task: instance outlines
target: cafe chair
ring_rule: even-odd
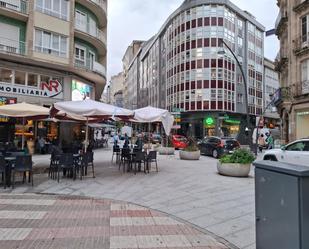
[[[127,162],[129,168],[131,161],[130,149],[128,148],[123,148],[121,152],[120,160],[119,165],[119,171],[121,167],[123,164],[123,172],[125,172],[125,166]]]
[[[4,157],[2,156],[0,156],[0,171],[2,182],[4,186],[4,189],[6,189],[6,162]]]
[[[92,152],[87,152],[85,155],[85,159],[83,164],[85,175],[87,175],[88,171],[88,167],[92,167],[93,178],[95,178],[94,165],[94,153]]]
[[[30,184],[30,180],[33,187],[33,172],[32,167],[33,165],[32,160],[32,156],[30,155],[23,156],[17,156],[16,159],[14,166],[13,168],[12,166],[12,188],[16,187],[15,186],[15,174],[18,173],[23,173],[23,181],[24,183],[26,173],[28,172],[28,181]]]
[[[113,146],[112,162],[113,164],[113,159],[115,155],[116,157],[116,163],[119,161],[120,157],[120,147],[118,146]]]
[[[156,165],[156,170],[158,173],[157,157],[157,151],[150,151],[146,158],[147,167],[148,173],[150,172],[151,168],[151,164],[153,161]]]
[[[142,151],[135,153],[134,158],[133,156],[132,164],[134,164],[134,174],[136,174],[137,170],[137,166],[138,164],[140,168],[143,163],[144,167],[144,171],[146,174],[146,152],[140,152]]]
[[[57,166],[57,180],[59,184],[60,173],[61,169],[63,171],[64,175],[68,173],[70,173],[72,176],[74,180],[76,176],[76,167],[75,169],[73,154],[71,153],[64,153],[59,157],[59,161]]]

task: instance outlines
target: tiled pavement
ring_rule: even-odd
[[[48,180],[47,174],[35,175],[34,179],[35,187],[18,184],[14,190],[0,188],[0,193],[36,193],[81,196],[97,198],[105,198],[133,203],[163,212],[191,223],[220,237],[234,245],[233,248],[248,249],[255,249],[255,221],[254,198],[254,175],[252,170],[249,178],[240,178],[224,177],[217,174],[216,165],[217,161],[203,155],[199,161],[187,161],[179,160],[178,153],[174,156],[159,156],[158,160],[159,168],[159,174],[153,171],[147,175],[140,173],[136,175],[119,171],[117,165],[111,163],[111,150],[95,150],[94,160],[95,159],[96,178],[87,177],[82,180],[61,179],[59,184],[53,180]],[[49,156],[34,156],[35,169],[49,166]]]
[[[156,211],[132,204],[104,199],[96,199],[84,197],[75,197],[54,195],[18,194],[0,194],[0,249],[7,249],[86,249],[158,249],[162,248],[171,249],[225,249],[229,248],[217,241],[211,236],[187,224]]]

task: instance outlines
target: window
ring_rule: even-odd
[[[0,68],[0,82],[8,83],[12,83],[13,74],[12,70],[7,69],[3,68]]]
[[[308,85],[309,79],[309,60],[306,60],[301,63],[301,92],[302,94],[306,94],[309,93],[309,83]]]
[[[87,18],[86,14],[78,10],[76,10],[75,13],[75,22],[76,28],[77,28],[82,31],[87,32]]]
[[[308,41],[308,30],[309,32],[308,23],[309,25],[308,18],[309,16],[308,15],[303,17],[302,16],[301,22],[301,26],[302,24],[301,28],[302,42],[307,44],[305,44],[305,45],[309,45],[307,43]]]
[[[29,86],[37,87],[38,85],[38,75],[34,74],[28,73],[28,77],[27,84]]]
[[[35,51],[62,57],[67,57],[67,49],[68,51],[67,44],[67,37],[62,36],[57,34],[45,31],[40,30],[36,30],[35,33]]]
[[[68,20],[69,1],[67,0],[37,0],[36,3],[36,10],[37,10],[45,14],[53,16],[64,20]]]
[[[25,85],[26,79],[26,74],[25,72],[15,71],[15,84],[24,85]]]
[[[298,142],[294,143],[286,147],[286,150],[289,151],[309,151],[309,146],[308,142]]]
[[[237,103],[243,103],[243,94],[239,93],[237,95]]]

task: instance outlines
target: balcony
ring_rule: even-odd
[[[84,6],[93,12],[93,14],[97,17],[98,21],[98,26],[101,28],[106,27],[107,23],[107,0],[76,0],[76,2],[77,2]]]
[[[298,37],[295,41],[294,39],[294,47],[293,51],[296,56],[300,56],[308,53],[309,51],[309,34],[306,34],[308,35]]]
[[[102,0],[92,0],[90,1],[96,4],[102,8],[105,12],[106,14],[107,12],[107,5],[106,1]]]
[[[14,0],[16,1],[8,0],[0,0],[0,14],[2,14],[5,16],[9,17],[23,21],[27,21],[28,15],[28,1],[24,0]]]
[[[284,102],[290,99],[291,93],[291,91],[290,87],[283,87],[279,88],[274,94],[273,97],[273,102],[276,107],[277,107]]]
[[[75,32],[76,32],[75,36],[90,43],[95,46],[98,50],[99,54],[99,56],[105,56],[106,54],[106,41],[107,43],[106,35],[103,31],[94,26],[87,23],[80,22],[80,20],[75,20]]]
[[[89,58],[85,60],[80,60],[76,58],[75,59],[75,64],[74,62],[75,67],[85,69],[85,70],[89,70],[98,74],[99,74],[104,77],[106,76],[106,71],[105,67],[101,64],[95,61],[91,61]]]
[[[19,55],[26,55],[26,44],[25,42],[8,39],[9,38],[0,37],[0,53],[10,54]]]
[[[299,82],[293,85],[292,90],[293,88],[293,96],[294,98],[298,98],[306,95],[309,95],[309,80],[307,80],[305,81]]]
[[[280,72],[287,66],[288,58],[286,54],[282,52],[279,52],[277,55],[277,56],[275,60],[275,71]]]
[[[283,15],[282,12],[279,12],[279,13],[276,20],[275,24],[276,34],[278,37],[283,32],[288,20],[287,13],[286,11]]]
[[[299,13],[300,12],[307,9],[309,6],[309,0],[296,0],[295,4],[293,8],[294,11]]]

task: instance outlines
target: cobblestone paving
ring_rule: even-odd
[[[161,248],[178,249],[224,249],[228,248],[209,235],[189,225],[157,211],[124,202],[93,198],[51,195],[21,194],[0,194],[0,249],[77,249],[81,248],[90,249],[98,248],[103,249],[157,249]]]

